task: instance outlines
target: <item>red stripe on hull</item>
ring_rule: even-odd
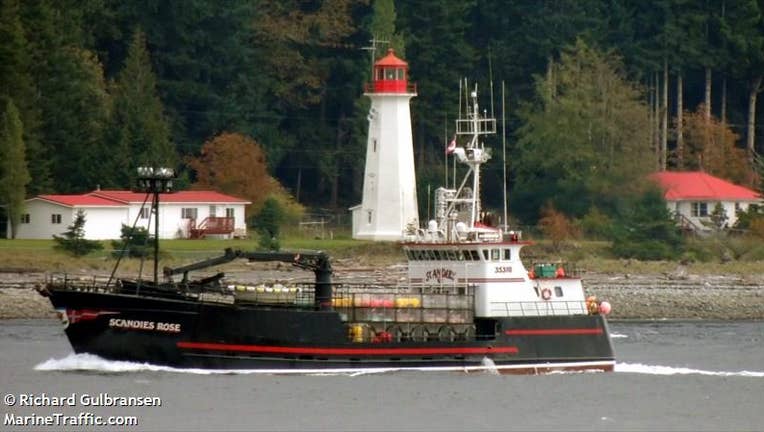
[[[516,346],[496,347],[465,347],[457,348],[453,347],[411,348],[334,348],[308,347],[296,347],[253,345],[224,344],[195,342],[178,342],[177,347],[183,349],[196,349],[218,351],[233,351],[259,353],[280,354],[311,355],[366,355],[377,356],[400,355],[449,355],[472,354],[515,354],[519,351]]]
[[[602,328],[572,328],[570,329],[527,329],[505,330],[504,333],[509,336],[524,336],[547,335],[596,335],[601,334],[604,332]]]

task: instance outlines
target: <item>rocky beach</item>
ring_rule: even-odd
[[[764,273],[745,275],[704,275],[688,273],[681,265],[673,272],[658,274],[643,274],[586,272],[582,275],[587,294],[609,301],[614,307],[610,319],[642,319],[646,320],[677,319],[764,320]],[[29,318],[55,318],[56,314],[47,299],[41,296],[35,289],[45,285],[45,273],[14,270],[0,273],[0,319]],[[310,281],[311,275],[284,265],[247,264],[227,270],[228,280],[240,283],[253,283],[276,280],[286,283],[293,281]],[[335,265],[335,281],[345,281],[383,283],[395,283],[405,281],[405,263],[374,268],[355,265],[351,260],[338,260]]]

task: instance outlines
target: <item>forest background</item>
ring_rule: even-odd
[[[651,200],[642,186],[649,171],[699,169],[761,191],[763,139],[757,97],[764,87],[764,0],[541,0],[493,1],[467,0],[324,0],[177,0],[0,0],[0,200],[13,221],[22,215],[24,198],[43,193],[80,193],[99,188],[131,188],[138,165],[171,165],[180,171],[179,187],[213,188],[254,200],[248,214],[257,215],[269,195],[297,213],[303,206],[348,216],[347,207],[360,203],[366,145],[368,101],[362,94],[374,53],[379,59],[390,46],[410,64],[410,80],[417,83],[418,96],[412,100],[412,118],[421,218],[429,214],[427,191],[443,184],[446,164],[445,145],[452,137],[459,104],[459,80],[465,78],[481,89],[483,107],[506,119],[510,206],[515,223],[546,226],[561,231],[558,216],[580,220],[594,235],[607,218],[634,217],[634,207]],[[485,142],[494,152],[494,161],[484,172],[484,200],[489,208],[502,208],[501,132]],[[505,83],[507,110],[503,115],[499,83]]]

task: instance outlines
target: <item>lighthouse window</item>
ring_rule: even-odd
[[[404,70],[402,69],[398,69],[397,72],[398,77],[396,78],[399,80],[403,80],[404,78]]]
[[[381,80],[380,81],[384,79],[384,74],[383,69],[377,69],[377,80]]]
[[[386,75],[385,79],[388,80],[395,80],[395,70],[393,69],[386,69]]]
[[[511,258],[511,249],[504,249],[503,252],[503,259],[509,261]]]

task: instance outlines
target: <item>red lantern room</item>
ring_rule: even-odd
[[[394,51],[391,47],[387,55],[379,60],[374,65],[373,80],[371,89],[367,86],[367,93],[416,93],[415,85],[408,86],[408,63],[395,56]]]

